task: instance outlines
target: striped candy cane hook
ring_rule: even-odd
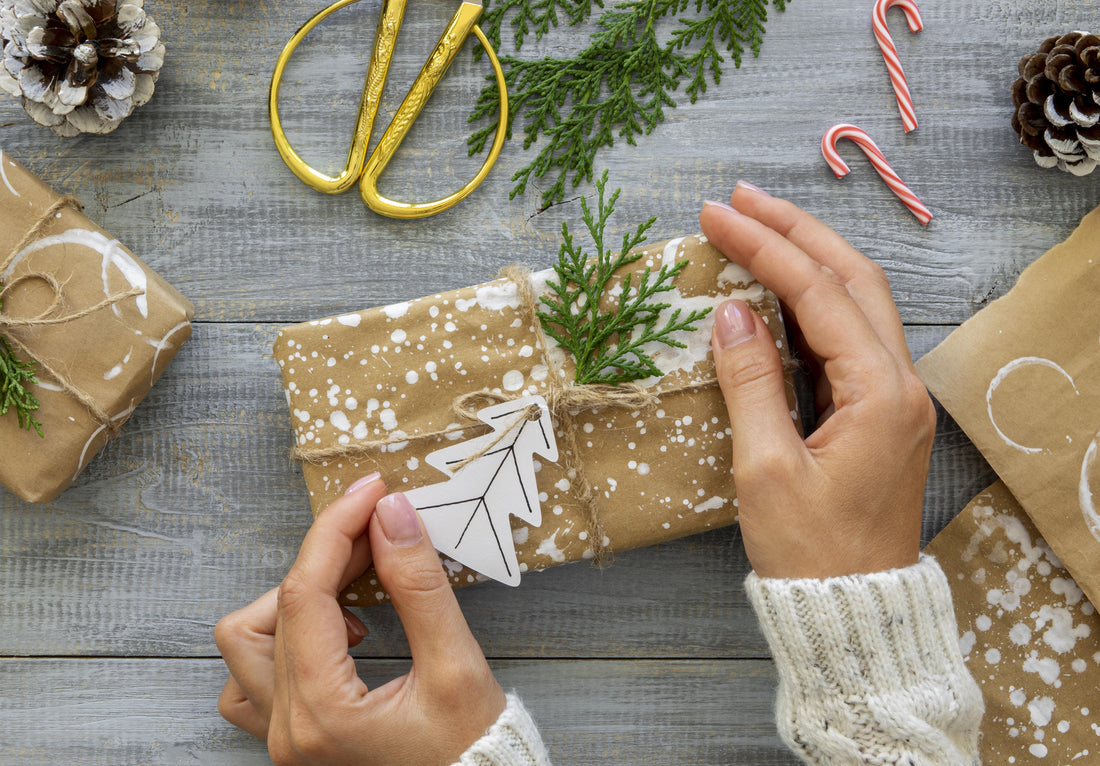
[[[903,182],[889,164],[879,148],[863,130],[851,124],[839,124],[830,128],[823,137],[821,147],[825,159],[837,177],[841,178],[849,173],[850,169],[835,149],[838,139],[848,138],[858,145],[867,156],[874,168],[893,192],[896,194],[922,225],[926,225],[933,217],[929,210]]]
[[[873,15],[873,25],[874,33],[887,66],[906,133],[918,128],[912,100],[906,79],[900,64],[897,51],[889,32],[886,19],[887,9],[896,6],[903,10],[911,32],[916,33],[924,29],[918,7],[912,0],[876,0]]]

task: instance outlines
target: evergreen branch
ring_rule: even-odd
[[[664,109],[677,106],[673,95],[686,80],[684,92],[693,104],[711,82],[719,84],[727,55],[739,68],[747,45],[755,57],[760,51],[769,0],[626,0],[601,13],[589,45],[572,58],[521,59],[515,56],[501,56],[511,105],[506,134],[511,137],[516,118],[522,122],[525,150],[542,141],[535,159],[514,174],[510,198],[524,193],[529,182],[548,175],[554,182],[541,194],[544,207],[564,198],[567,182],[574,187],[592,179],[595,156],[601,148],[612,146],[617,138],[634,145],[637,136],[648,134],[665,119]],[[492,0],[492,7],[484,14],[482,28],[499,50],[503,25],[510,20],[517,52],[531,33],[538,39],[559,24],[559,11],[572,27],[590,18],[594,3],[603,9],[602,0]],[[499,107],[499,95],[492,75],[468,120],[492,119]],[[470,155],[481,152],[497,128],[495,121],[473,132],[468,141]],[[676,26],[665,41],[659,40],[656,29],[660,19],[675,16]],[[770,0],[779,11],[785,10],[787,0]],[[682,16],[692,8],[695,15]]]
[[[520,50],[528,35],[533,32],[537,40],[558,24],[558,9],[562,10],[569,25],[577,25],[591,16],[593,2],[602,8],[602,0],[500,0],[482,14],[479,25],[496,50],[501,49],[501,36],[505,17],[510,15],[510,25],[513,31],[515,50]],[[479,47],[477,54],[479,60],[482,53]]]
[[[14,409],[20,427],[26,430],[35,430],[40,437],[44,437],[40,422],[32,415],[39,407],[39,402],[27,387],[37,383],[34,363],[18,360],[6,339],[0,336],[0,417],[6,415],[10,409]],[[2,310],[2,301],[0,301],[0,310]],[[0,289],[4,283],[0,281]]]
[[[619,253],[613,255],[604,245],[607,224],[622,190],[616,189],[608,198],[605,194],[608,175],[607,171],[596,181],[597,199],[595,212],[582,197],[582,220],[592,238],[597,253],[593,259],[575,243],[566,223],[562,227],[562,243],[554,270],[556,278],[546,281],[551,295],[539,297],[546,310],[537,312],[545,333],[573,356],[576,364],[575,383],[580,384],[597,383],[616,384],[663,375],[644,348],[647,344],[658,343],[681,348],[686,346],[674,336],[677,332],[697,330],[696,323],[707,315],[711,309],[692,310],[685,316],[680,308],[675,308],[660,327],[662,313],[673,307],[670,303],[654,300],[660,295],[674,290],[673,281],[687,265],[687,260],[664,266],[655,273],[647,266],[639,274],[629,273],[622,277],[616,307],[608,309],[601,305],[616,274],[623,268],[640,260],[644,253],[634,251],[646,238],[646,233],[657,219],[653,218],[624,233]]]

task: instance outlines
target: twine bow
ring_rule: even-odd
[[[114,419],[88,394],[73,384],[68,378],[53,367],[18,335],[20,330],[65,324],[90,315],[130,298],[144,294],[144,290],[136,287],[109,296],[95,305],[74,312],[54,316],[62,308],[64,284],[50,273],[32,271],[0,284],[0,337],[54,381],[58,387],[84,408],[93,419],[102,426],[109,439],[117,436],[126,418]],[[17,317],[3,311],[3,298],[19,285],[31,281],[43,281],[53,294],[49,305],[37,315],[29,317]],[[35,241],[57,213],[67,206],[81,211],[84,207],[73,197],[61,197],[49,206],[25,235],[0,262],[0,276],[7,270],[26,246]]]
[[[537,301],[529,270],[513,265],[502,270],[499,277],[509,279],[516,287],[522,320],[534,331],[538,350],[548,367],[547,390],[542,393],[557,424],[558,437],[564,440],[561,462],[573,488],[575,499],[584,514],[593,565],[603,566],[611,562],[612,552],[600,515],[596,492],[580,459],[575,416],[581,412],[604,408],[632,411],[652,410],[660,402],[659,396],[634,383],[617,385],[597,384],[574,385],[564,381],[561,368],[554,361],[537,312]],[[322,464],[334,459],[368,457],[372,452],[385,450],[393,444],[434,440],[445,435],[470,429],[471,425],[452,425],[439,431],[366,442],[315,448],[295,446],[292,454],[295,459],[313,464]],[[478,412],[484,407],[509,401],[515,397],[485,389],[458,395],[452,402],[453,411],[462,418],[476,422]],[[682,387],[678,391],[700,390],[716,385],[716,379],[711,375],[702,380]],[[463,463],[468,463],[480,455],[474,454]],[[481,455],[492,448],[482,448]],[[526,411],[516,417],[527,417]]]

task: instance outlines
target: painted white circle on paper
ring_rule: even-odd
[[[990,382],[986,395],[987,411],[990,422],[996,432],[1006,444],[1018,450],[1028,454],[1038,454],[1044,451],[1043,448],[1025,446],[1013,440],[1002,431],[995,418],[993,411],[992,398],[997,389],[1012,372],[1028,366],[1039,366],[1053,369],[1062,375],[1072,386],[1076,395],[1080,394],[1072,377],[1059,365],[1051,360],[1041,357],[1028,356],[1015,359],[1004,365],[994,376]]]
[[[1079,501],[1086,524],[1095,538],[1100,542],[1100,513],[1098,513],[1093,500],[1093,494],[1089,475],[1100,445],[1100,432],[1091,442],[1083,459],[1082,464],[1079,487]]]

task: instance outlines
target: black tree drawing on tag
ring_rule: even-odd
[[[443,554],[483,575],[511,585],[519,585],[520,574],[509,517],[514,515],[534,526],[541,525],[541,509],[536,481],[534,455],[538,454],[552,461],[557,461],[557,449],[549,411],[542,397],[526,397],[482,409],[478,418],[494,429],[491,433],[433,452],[427,459],[428,463],[450,476],[449,480],[408,491],[406,495],[419,511],[435,547]]]

